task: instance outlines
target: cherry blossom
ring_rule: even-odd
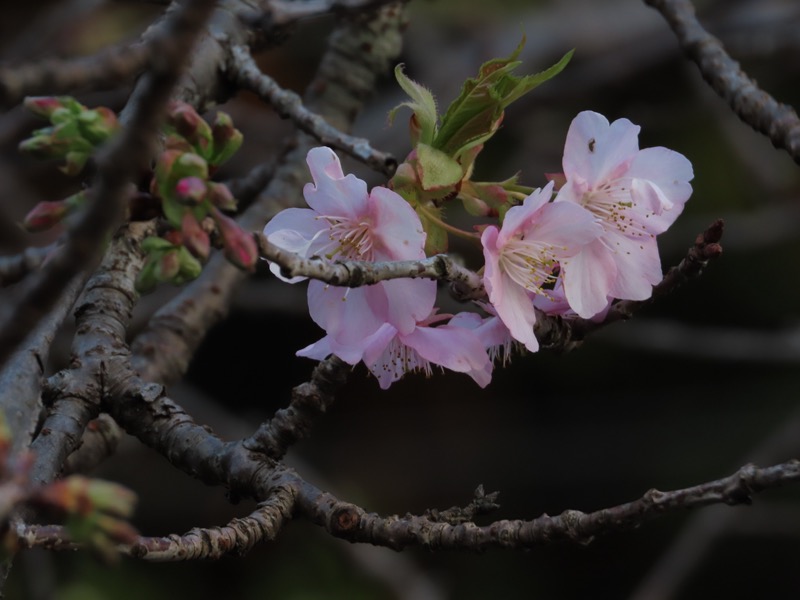
[[[597,238],[601,230],[594,217],[589,211],[575,204],[550,202],[554,185],[552,181],[545,188],[535,191],[525,199],[522,205],[513,207],[507,212],[501,228],[490,226],[485,229],[481,237],[485,260],[484,282],[491,304],[513,337],[524,344],[528,350],[535,352],[540,348],[533,332],[536,316],[532,301],[534,294],[546,295],[557,279],[555,270],[562,262],[578,253],[584,245]]]
[[[313,181],[304,187],[304,196],[310,208],[290,208],[279,213],[265,226],[264,233],[273,244],[304,257],[321,256],[326,258],[371,261],[424,259],[425,235],[418,216],[410,205],[396,193],[384,187],[375,187],[368,193],[366,183],[351,174],[344,175],[338,157],[329,147],[318,147],[309,151],[307,158]],[[435,299],[436,285],[434,281],[421,279],[387,281],[355,289],[332,286],[318,281],[310,281],[308,291],[309,309],[312,319],[337,341],[343,344],[351,344],[377,331],[386,322],[402,333],[411,333],[419,322],[430,314]],[[305,278],[299,277],[288,279],[282,276],[278,265],[270,264],[271,272],[292,284]]]
[[[466,373],[483,388],[491,381],[492,365],[481,337],[474,332],[476,323],[468,317],[463,321],[459,314],[443,324],[452,315],[436,313],[435,308],[426,319],[418,323],[412,331],[403,333],[389,323],[385,323],[374,333],[353,344],[343,344],[329,335],[299,351],[296,355],[321,360],[333,354],[350,364],[356,364],[362,360],[370,371],[377,379],[381,388],[386,389],[408,372],[421,371],[427,375],[432,374],[432,365],[436,365],[458,372]]]
[[[662,279],[662,271],[655,237],[666,230],[680,214],[692,191],[689,181],[693,178],[691,163],[681,154],[662,147],[638,149],[638,135],[640,128],[624,118],[609,123],[605,116],[586,110],[574,118],[567,135],[563,159],[563,166],[566,182],[559,192],[555,202],[576,204],[585,208],[595,216],[602,225],[603,233],[574,256],[562,262],[566,296],[571,307],[582,317],[592,317],[607,306],[609,298],[643,300],[651,296],[653,286]]]

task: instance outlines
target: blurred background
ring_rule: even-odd
[[[519,356],[483,391],[462,374],[410,375],[385,392],[359,367],[311,436],[292,450],[288,461],[314,484],[383,515],[468,504],[478,483],[499,494],[500,509],[483,520],[529,518],[570,509],[590,511],[636,499],[652,487],[668,491],[727,476],[749,461],[768,466],[800,455],[800,314],[800,167],[740,121],[705,84],[660,15],[637,0],[480,1],[413,0],[401,60],[409,76],[432,89],[443,110],[484,60],[508,55],[526,35],[520,75],[543,70],[573,47],[575,58],[563,73],[508,109],[503,127],[478,160],[477,179],[503,179],[520,170],[525,184],[544,185],[544,172],[559,172],[564,139],[571,120],[580,110],[593,109],[613,120],[624,116],[642,127],[640,147],[665,146],[685,154],[695,167],[694,194],[676,225],[659,239],[664,269],[678,263],[696,236],[716,218],[725,218],[724,255],[700,278],[626,322],[591,336],[576,352]],[[303,522],[292,522],[277,540],[241,558],[190,564],[146,564],[127,559],[111,568],[83,554],[28,553],[20,557],[7,590],[9,598],[76,600],[191,597],[256,598],[472,599],[703,598],[796,597],[800,592],[800,490],[790,488],[757,495],[753,507],[716,507],[663,517],[638,529],[605,536],[584,547],[557,543],[523,552],[493,550],[480,555],[412,549],[401,553],[342,542]],[[307,379],[314,364],[293,354],[322,335],[306,314],[304,287],[280,284],[263,269],[240,289],[230,318],[210,333],[184,382],[168,391],[197,418],[228,439],[243,437],[288,401],[291,388]],[[109,43],[135,38],[162,10],[154,3],[93,0],[8,5],[0,24],[2,57],[13,63],[47,56],[88,54]],[[696,3],[701,20],[759,84],[781,102],[800,107],[800,5],[790,0],[710,0]],[[220,525],[253,509],[252,503],[230,504],[221,489],[210,489],[176,472],[159,456],[130,439],[94,474],[126,483],[141,496],[134,523],[145,536],[181,533],[195,526]],[[51,241],[57,232],[30,236],[16,225],[34,204],[70,195],[80,185],[54,168],[16,153],[16,144],[40,124],[17,107],[0,116],[0,249],[4,255]],[[219,175],[233,179],[278,155],[292,128],[250,94],[242,93],[223,107],[245,135],[244,147]],[[300,92],[312,77],[333,21],[324,19],[301,25],[284,45],[259,56],[261,67],[286,87]],[[354,131],[401,158],[409,151],[404,112],[388,127],[386,113],[405,98],[388,73]],[[131,336],[175,290],[165,287],[141,300]],[[123,106],[129,89],[80,95],[86,105]],[[65,365],[70,337],[65,330],[50,369]],[[345,168],[376,184],[384,182],[362,166],[345,159]],[[480,266],[474,249],[452,245],[470,266]],[[450,218],[470,223],[454,209]]]

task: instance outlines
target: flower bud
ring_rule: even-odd
[[[56,136],[55,128],[47,127],[34,132],[33,136],[20,142],[18,149],[22,152],[30,155],[38,159],[60,158],[67,153],[71,143],[71,140]]]
[[[39,202],[25,217],[22,224],[26,231],[33,233],[44,231],[61,222],[65,216],[69,213],[72,207],[64,200],[58,201],[47,201]]]
[[[224,183],[210,182],[208,184],[208,198],[212,204],[222,210],[229,211],[235,211],[237,207],[237,202],[227,186]]]
[[[106,107],[99,107],[92,110],[85,110],[80,113],[77,118],[81,132],[85,138],[94,145],[98,145],[104,142],[116,132],[120,127],[115,113],[110,109]]]
[[[183,102],[175,102],[170,105],[168,113],[167,120],[168,125],[174,128],[176,132],[187,140],[201,155],[206,156],[211,150],[213,138],[211,130],[209,126],[200,116],[190,104]]]
[[[49,119],[53,113],[57,110],[65,108],[61,98],[50,96],[29,97],[24,98],[24,107],[34,114],[45,119]]]
[[[258,250],[252,234],[244,230],[232,219],[224,215],[217,208],[212,208],[210,213],[218,226],[223,242],[225,256],[229,261],[240,268],[252,271],[258,258]]]
[[[207,195],[207,189],[206,182],[198,177],[194,176],[180,178],[175,187],[175,199],[182,204],[189,205],[198,205],[204,201]]]
[[[178,250],[178,254],[180,266],[179,272],[173,280],[173,283],[180,284],[190,280],[196,279],[200,274],[202,270],[202,264],[188,251],[186,247],[180,247]]]
[[[243,134],[233,126],[233,122],[228,114],[218,111],[212,128],[213,142],[213,154],[209,161],[215,165],[219,165],[227,161],[240,147],[243,141]]]
[[[180,270],[180,262],[177,249],[166,252],[156,259],[155,266],[153,274],[157,280],[163,282],[170,281],[177,275]]]
[[[210,243],[208,234],[202,228],[197,219],[192,212],[187,210],[183,217],[181,225],[181,231],[183,239],[183,245],[195,256],[203,259],[207,259],[210,251]]]

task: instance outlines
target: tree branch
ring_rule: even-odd
[[[400,550],[409,546],[423,546],[429,549],[461,549],[481,551],[490,547],[523,548],[560,541],[584,544],[591,542],[594,537],[638,526],[660,515],[715,504],[749,504],[753,494],[800,481],[800,460],[792,461],[764,468],[747,465],[725,478],[678,490],[662,492],[652,488],[638,500],[589,513],[569,509],[556,516],[543,515],[530,521],[503,520],[481,527],[471,522],[454,525],[433,520],[429,517],[412,515],[383,517],[373,513],[367,513],[358,506],[344,502],[307,484],[301,490],[297,506],[307,517],[334,535],[352,542],[364,542]]]
[[[292,389],[292,400],[287,408],[278,410],[270,420],[261,425],[253,435],[241,442],[246,449],[265,454],[274,459],[280,459],[291,445],[307,436],[315,418],[325,413],[328,407],[334,400],[335,391],[345,382],[350,366],[334,356],[319,363],[313,372],[311,380]]]
[[[743,121],[770,139],[775,147],[785,149],[796,163],[800,164],[800,120],[792,107],[778,102],[756,84],[725,51],[720,41],[705,30],[696,17],[694,7],[690,0],[644,0],[647,4],[659,11],[668,22],[685,52],[697,65],[703,77]]]
[[[50,482],[61,468],[67,456],[73,452],[79,443],[87,422],[99,414],[101,400],[109,393],[106,382],[113,382],[120,361],[127,365],[128,352],[125,343],[125,332],[137,294],[134,288],[134,281],[144,259],[138,244],[145,237],[153,232],[153,223],[138,222],[120,230],[98,271],[89,280],[76,306],[76,323],[77,331],[72,344],[73,363],[71,368],[58,373],[48,380],[46,390],[51,405],[46,420],[31,447],[36,456],[31,471],[31,479],[40,484]]]
[[[323,144],[340,150],[390,178],[396,169],[398,161],[392,156],[373,148],[367,139],[350,136],[333,127],[321,116],[310,111],[303,105],[301,97],[294,92],[282,89],[273,79],[260,71],[248,49],[241,46],[233,46],[228,61],[228,69],[234,83],[257,94],[266,102],[272,105],[281,117],[291,119],[299,129],[313,136]]]
[[[288,278],[301,276],[319,280],[336,286],[355,287],[370,285],[387,280],[401,278],[424,278],[444,280],[458,284],[461,292],[472,297],[478,297],[485,294],[482,280],[480,276],[456,263],[450,256],[442,254],[418,260],[372,262],[344,260],[331,260],[319,257],[304,258],[294,253],[286,251],[273,244],[262,234],[257,234],[256,238],[258,243],[261,256],[281,266],[281,274]]]

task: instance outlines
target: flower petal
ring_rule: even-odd
[[[500,273],[496,280],[490,292],[488,285],[489,298],[498,315],[514,338],[524,344],[529,351],[534,352],[538,351],[539,345],[534,335],[533,328],[536,318],[532,300],[525,289],[514,282],[505,273]]]
[[[615,298],[634,300],[644,300],[652,296],[652,287],[661,281],[662,277],[661,264],[656,241],[651,238],[640,240],[634,240],[624,236],[614,236],[613,247],[616,251],[614,257],[617,267],[617,277],[610,291],[610,295]]]
[[[369,198],[372,221],[372,232],[375,243],[375,260],[411,260],[425,257],[424,248],[426,236],[421,224],[419,217],[410,204],[395,192],[384,187],[374,187]]]
[[[307,156],[307,161],[314,183],[305,185],[303,192],[308,205],[322,215],[344,216],[353,219],[366,213],[368,209],[366,183],[351,174],[344,176],[338,156],[329,147],[317,147],[310,150]]]
[[[562,164],[564,172],[568,180],[576,177],[585,181],[589,187],[618,175],[619,168],[633,157],[638,150],[638,135],[640,128],[626,119],[619,119],[610,124],[603,115],[590,111],[585,111],[578,114],[572,122],[567,134]]]
[[[387,299],[383,288],[377,285],[358,288],[347,288],[329,285],[319,281],[309,281],[308,294],[309,313],[312,319],[338,343],[346,345],[357,344],[373,333],[386,322],[387,306]]]
[[[611,289],[617,276],[617,268],[613,253],[607,248],[602,239],[598,239],[584,246],[579,253],[572,257],[564,260],[561,264],[564,289],[568,301],[573,310],[580,316],[584,318],[590,318],[606,307]]]
[[[435,281],[426,279],[395,279],[382,282],[376,285],[383,287],[387,301],[386,320],[402,333],[410,333],[416,326],[418,322],[423,320],[429,316],[435,303],[437,286]]]

